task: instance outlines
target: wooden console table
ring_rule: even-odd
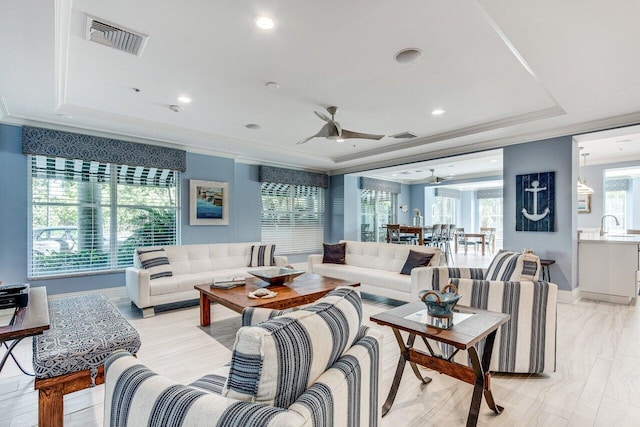
[[[483,393],[488,405],[498,415],[504,409],[495,403],[491,388],[489,366],[497,329],[509,320],[511,315],[460,306],[455,311],[473,315],[447,329],[436,328],[424,322],[414,320],[416,313],[426,309],[422,302],[413,302],[373,316],[369,319],[376,323],[391,327],[400,348],[400,356],[391,388],[382,410],[382,416],[386,415],[392,406],[399,388],[405,365],[409,363],[416,377],[425,384],[430,382],[431,378],[421,376],[417,364],[474,385],[473,393],[466,426],[476,426]],[[446,355],[435,353],[428,339],[449,345],[452,351]],[[452,360],[459,350],[467,350],[472,367],[465,366]],[[414,348],[415,337],[421,337],[430,353]],[[474,345],[486,337],[481,361]],[[400,331],[408,332],[409,336],[405,344]]]

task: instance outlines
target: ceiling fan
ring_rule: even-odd
[[[319,117],[327,123],[314,135],[297,142],[297,144],[303,144],[314,138],[319,137],[336,140],[339,142],[352,138],[365,139],[379,140],[385,135],[369,134],[351,131],[342,128],[340,124],[334,118],[335,114],[339,108],[335,106],[331,106],[326,109],[331,115],[331,119],[324,114],[316,111],[313,112]]]
[[[431,173],[431,176],[427,177],[423,182],[429,184],[435,184],[440,183],[445,181],[445,179],[443,178],[438,177],[434,175],[435,169],[429,169]]]

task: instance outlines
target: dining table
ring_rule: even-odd
[[[472,233],[464,232],[465,239],[472,238],[477,238],[481,239],[482,250],[481,254],[484,256],[485,255],[486,239],[486,234],[484,233]],[[457,253],[458,247],[458,233],[456,233],[456,235],[454,239],[454,252]],[[492,244],[493,244],[492,252],[495,252],[495,238]]]

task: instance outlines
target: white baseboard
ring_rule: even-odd
[[[632,297],[618,296],[605,294],[582,291],[581,294],[581,298],[600,301],[608,302],[618,304],[630,304],[632,300]]]
[[[557,297],[557,303],[573,304],[579,300],[581,295],[580,296],[580,291],[576,288],[571,291],[558,290]]]

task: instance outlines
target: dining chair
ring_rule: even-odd
[[[432,246],[438,246],[438,242],[440,237],[441,228],[441,224],[434,224],[432,227],[431,234],[430,236],[426,236],[423,238],[425,245]]]
[[[474,246],[474,250],[477,254],[477,246],[479,242],[473,240],[469,240],[466,236],[464,228],[457,228],[456,230],[456,234],[458,241],[458,247],[464,246],[464,250],[465,256],[468,252],[468,247],[470,246]]]
[[[415,241],[415,236],[411,235],[403,235],[400,231],[400,224],[387,224],[387,228],[388,238],[389,243],[400,244],[411,244]]]
[[[481,227],[480,230],[481,233],[485,234],[485,242],[486,248],[492,255],[493,253],[494,243],[496,231],[496,227]]]

